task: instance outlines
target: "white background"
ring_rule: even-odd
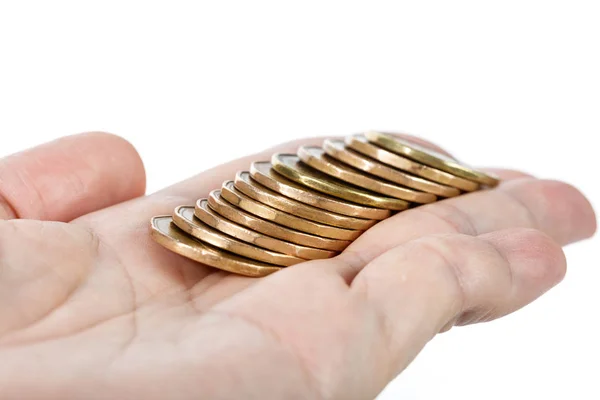
[[[600,13],[594,1],[410,2],[388,1],[303,2],[263,1],[195,1],[0,2],[0,156],[64,135],[91,130],[104,130],[122,135],[136,145],[147,165],[149,192],[213,166],[286,140],[315,135],[343,135],[373,128],[409,132],[433,140],[470,164],[522,169],[538,176],[565,180],[579,187],[598,207],[600,198],[597,138],[600,128]],[[598,322],[600,304],[598,238],[567,248],[569,271],[565,281],[536,303],[511,316],[489,324],[456,329],[435,339],[408,370],[382,393],[380,399],[600,399]]]

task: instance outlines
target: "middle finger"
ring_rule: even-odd
[[[354,270],[359,269],[366,263],[390,249],[414,239],[428,235],[444,233],[461,233],[475,236],[500,230],[514,228],[530,228],[539,230],[553,238],[558,244],[565,245],[589,237],[596,231],[596,217],[589,201],[574,187],[565,183],[551,180],[541,180],[528,177],[506,181],[494,189],[471,193],[422,206],[400,213],[375,225],[350,245],[339,257]]]

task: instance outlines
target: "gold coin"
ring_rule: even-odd
[[[420,203],[431,203],[436,201],[437,197],[430,193],[419,192],[395,185],[389,184],[363,174],[349,167],[326,155],[322,148],[309,146],[301,146],[298,151],[298,155],[301,160],[312,168],[316,169],[325,174],[371,191],[379,193],[399,199]]]
[[[396,170],[378,162],[365,157],[359,153],[353,151],[346,147],[343,141],[325,140],[323,148],[328,155],[335,159],[352,167],[406,187],[444,197],[453,197],[459,195],[460,191],[455,188],[439,184]]]
[[[190,259],[212,267],[242,275],[254,277],[260,277],[265,276],[282,269],[282,268],[246,258],[224,251],[195,239],[187,235],[180,229],[175,226],[170,216],[158,216],[151,219],[152,237],[156,242],[171,251]]]
[[[492,187],[499,185],[499,178],[475,169],[464,164],[450,157],[435,151],[413,143],[404,140],[386,133],[381,132],[369,131],[365,135],[369,141],[395,153],[402,155],[424,164],[450,173],[460,177]]]
[[[254,246],[222,233],[197,219],[194,214],[196,208],[187,206],[180,206],[175,209],[173,216],[173,221],[180,229],[202,241],[219,248],[248,258],[263,262],[280,266],[290,266],[307,260],[285,254],[274,252],[269,250]]]
[[[249,172],[245,171],[236,173],[234,184],[236,189],[259,202],[267,205],[275,209],[289,213],[305,219],[329,225],[352,230],[365,230],[374,225],[378,221],[352,217],[339,214],[305,204],[282,195],[260,184],[252,179]]]
[[[339,198],[369,206],[394,210],[403,210],[409,208],[409,203],[403,200],[383,196],[348,185],[314,169],[301,162],[298,156],[290,154],[275,154],[272,158],[272,165],[275,170],[286,177],[308,187]]]
[[[235,188],[233,181],[228,181],[223,183],[221,190],[221,197],[228,202],[248,212],[266,220],[288,227],[292,229],[327,238],[345,240],[355,240],[362,232],[360,231],[344,229],[321,224],[292,215],[273,208],[263,204],[245,195]]]
[[[262,234],[230,221],[224,218],[209,207],[207,199],[199,199],[196,204],[195,211],[195,216],[206,224],[222,232],[238,239],[272,251],[278,252],[295,256],[306,260],[315,259],[323,259],[330,258],[338,254],[337,252],[299,245],[291,243]]]
[[[345,138],[346,145],[353,150],[383,163],[410,173],[435,182],[457,188],[467,192],[476,191],[479,187],[479,183],[464,179],[441,170],[436,169],[401,156],[370,143],[364,135],[350,135]]]
[[[254,162],[251,166],[251,176],[261,184],[283,195],[309,205],[349,216],[367,219],[380,220],[385,219],[391,215],[390,211],[386,209],[367,207],[357,204],[353,204],[325,194],[321,192],[308,189],[306,186],[302,186],[278,173],[269,162]],[[296,157],[292,155],[289,157]]]
[[[208,201],[209,206],[216,212],[229,220],[249,228],[260,233],[276,238],[301,245],[323,249],[337,251],[343,251],[350,243],[350,241],[325,238],[286,228],[274,223],[265,220],[248,213],[224,200],[221,196],[221,190],[214,190],[209,194]]]

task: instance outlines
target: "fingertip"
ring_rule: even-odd
[[[522,257],[531,261],[525,271],[531,279],[539,279],[540,281],[545,279],[549,286],[554,286],[563,280],[567,271],[567,262],[565,254],[561,246],[549,236],[542,232],[531,229],[527,229],[521,233],[522,241],[529,244],[522,249]]]
[[[123,137],[112,133],[100,131],[92,131],[76,135],[82,139],[81,143],[99,155],[100,161],[110,161],[116,164],[119,173],[124,175],[121,178],[122,184],[129,192],[127,197],[137,197],[144,194],[146,190],[146,173],[144,164],[140,154],[132,143]]]
[[[582,236],[581,239],[589,238],[595,235],[597,228],[597,217],[593,206],[589,198],[579,189],[573,185],[565,182],[553,181],[564,189],[565,195],[569,197],[577,210],[580,218],[583,222],[583,228],[581,232]]]
[[[561,246],[550,236],[536,229],[520,228],[517,229],[509,229],[485,235],[502,254],[507,259],[508,263],[514,267],[513,272],[516,276],[512,279],[517,284],[531,288],[530,292],[536,297],[562,281],[566,275],[567,265],[565,254]]]
[[[506,200],[521,209],[520,214],[529,220],[528,225],[547,233],[561,245],[567,245],[591,237],[596,230],[596,216],[589,200],[576,187],[561,181],[524,178],[510,181],[501,186],[497,189],[508,196]]]
[[[572,184],[556,180],[544,180],[541,187],[544,197],[548,199],[551,208],[553,213],[566,215],[571,217],[565,220],[571,221],[571,229],[572,235],[565,240],[565,244],[574,242],[592,237],[595,233],[597,229],[597,220],[595,212],[590,201],[582,192]]]
[[[69,221],[91,212],[140,196],[145,192],[146,180],[144,166],[138,153],[132,144],[120,136],[103,132],[87,132],[60,138],[9,156],[0,161],[0,199],[1,206],[0,218],[20,218],[63,221]]]

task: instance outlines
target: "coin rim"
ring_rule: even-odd
[[[247,228],[241,225],[224,218],[208,207],[208,198],[202,198],[197,200],[195,207],[195,214],[199,219],[215,229],[238,239],[257,246],[263,248],[277,252],[288,254],[307,260],[322,259],[326,259],[336,256],[338,252],[299,245],[275,238]],[[208,214],[217,221],[217,226],[214,226],[210,223],[204,220],[199,210]],[[208,210],[202,208],[200,205],[205,200]],[[240,232],[244,236],[252,240],[247,240],[239,236]],[[230,232],[224,231],[222,225],[228,228]]]
[[[195,207],[181,205],[176,208],[173,214],[173,221],[178,228],[199,240],[221,249],[244,257],[278,266],[289,266],[297,264],[306,260],[290,255],[276,252],[255,246],[226,234],[212,227],[195,217]],[[193,219],[191,220],[181,213],[184,209],[191,211]]]
[[[456,160],[446,160],[434,155],[434,151],[402,140],[387,133],[376,131],[369,131],[364,134],[369,141],[373,142],[393,152],[407,157],[432,167],[437,168],[455,175],[480,183],[484,185],[493,187],[499,185],[499,178],[467,166]],[[417,147],[423,148],[423,150]]]
[[[288,197],[277,192],[261,184],[254,179],[249,171],[239,171],[236,175],[234,182],[236,188],[247,196],[281,211],[289,213],[297,212],[299,217],[340,228],[351,230],[365,231],[376,224],[378,220],[358,218],[337,213],[310,205]],[[242,175],[247,173],[247,181]]]
[[[386,197],[370,193],[361,188],[354,188],[350,186],[345,187],[338,183],[328,179],[317,176],[315,179],[315,173],[307,174],[307,167],[304,171],[300,171],[275,158],[280,156],[287,157],[296,157],[300,162],[300,158],[296,154],[282,153],[275,153],[271,161],[274,169],[289,179],[311,188],[346,200],[373,207],[397,211],[401,211],[405,210],[409,207],[409,203],[403,200],[390,197]],[[349,192],[352,196],[347,196]]]
[[[342,252],[352,241],[344,240],[330,239],[306,233],[279,225],[256,216],[230,203],[221,197],[221,189],[215,189],[210,192],[208,198],[209,205],[213,210],[224,218],[257,232],[292,243],[309,247]],[[222,213],[227,211],[229,215]]]
[[[435,195],[437,201],[437,197],[450,198],[458,196],[461,192],[456,188],[444,185],[424,179],[390,167],[376,160],[366,156],[347,147],[344,141],[332,140],[324,140],[322,148],[328,156],[350,167],[401,186],[403,186],[418,193],[427,193]],[[410,201],[415,200],[406,199]]]
[[[221,189],[221,198],[239,208],[257,217],[265,220],[294,230],[313,235],[336,240],[352,241],[357,239],[362,232],[361,231],[345,229],[319,223],[299,217],[293,214],[281,211],[260,202],[246,195],[236,188],[233,180],[223,182]]]
[[[323,148],[316,146],[301,146],[298,150],[298,155],[303,162],[313,168],[329,176],[372,192],[410,202],[422,204],[431,203],[437,201],[437,196],[430,193],[419,192],[393,184],[384,182],[373,177],[353,171],[351,167],[327,155]],[[315,154],[315,152],[320,152],[320,154]]]
[[[273,266],[233,254],[209,245],[194,238],[186,234],[172,222],[172,216],[168,215],[160,215],[152,217],[151,222],[151,236],[155,242],[172,252],[207,266],[233,273],[250,277],[262,277],[281,270],[282,267]],[[183,237],[189,239],[194,245],[180,241],[161,229],[158,225],[157,221],[163,219],[169,219],[169,230],[180,230]]]
[[[478,190],[481,185],[477,182],[472,181],[429,166],[400,155],[378,146],[371,142],[363,135],[349,135],[344,138],[345,144],[355,151],[380,162],[393,168],[401,170],[441,184],[456,188],[466,192],[473,192]]]
[[[348,216],[366,219],[371,219],[379,221],[386,219],[391,215],[391,210],[365,206],[360,204],[356,204],[333,196],[326,195],[323,193],[306,187],[294,181],[287,178],[275,170],[272,162],[262,162],[255,162],[251,164],[251,175],[260,183],[270,189],[283,195],[303,203]],[[273,176],[265,174],[256,167],[256,164],[269,164],[269,172],[272,172]],[[285,181],[290,181],[293,185],[291,185]]]

